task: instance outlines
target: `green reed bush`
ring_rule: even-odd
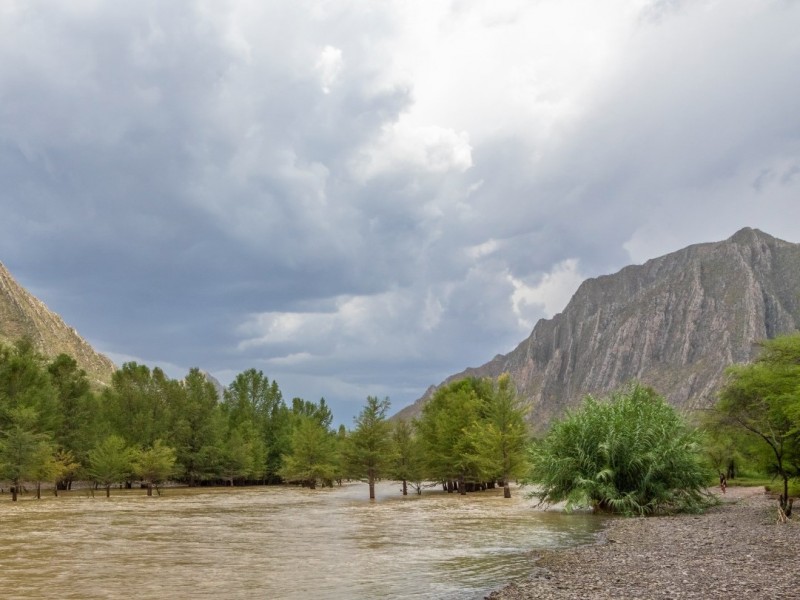
[[[696,511],[708,504],[710,497],[705,491],[709,475],[701,460],[699,433],[688,427],[678,413],[651,389],[637,384],[633,384],[602,401],[588,396],[579,410],[569,413],[560,421],[555,423],[546,437],[531,449],[531,470],[527,481],[539,485],[538,497],[547,504],[565,501],[568,509],[587,505],[596,511],[626,514],[650,514],[658,512]]]

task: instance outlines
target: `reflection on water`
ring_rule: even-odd
[[[323,490],[271,487],[202,490],[170,489],[161,498],[147,498],[141,490],[112,492],[111,499],[74,492],[70,496],[10,503],[7,494],[0,497],[0,586],[4,597],[57,598],[204,598],[476,598],[512,579],[524,577],[531,566],[529,549],[569,545],[590,541],[603,522],[592,516],[539,511],[517,491],[511,500],[502,498],[502,489],[463,496],[432,491],[402,498],[396,484],[379,484],[377,502],[369,503],[366,486],[359,484]]]

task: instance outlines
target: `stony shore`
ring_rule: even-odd
[[[700,515],[613,519],[600,537],[599,544],[575,548],[532,553],[531,575],[527,580],[509,585],[486,596],[491,600],[551,599],[667,599],[800,598],[800,514],[785,524],[777,524],[777,501],[763,492],[763,488],[729,488],[719,505]]]

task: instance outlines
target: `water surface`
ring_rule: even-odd
[[[418,496],[401,497],[397,484],[379,484],[377,502],[370,503],[366,486],[358,483],[322,490],[276,487],[225,489],[168,489],[162,497],[147,498],[142,490],[113,491],[110,499],[77,491],[60,498],[26,499],[12,505],[7,494],[0,495],[0,587],[5,598],[288,598],[364,599],[373,598],[481,598],[489,591],[513,579],[526,577],[531,565],[530,549],[573,545],[591,541],[603,522],[593,516],[540,511],[516,489],[514,499],[503,499],[501,489],[462,496],[429,490]]]

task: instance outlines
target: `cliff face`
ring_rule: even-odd
[[[116,367],[107,357],[98,353],[56,314],[50,311],[45,304],[29,293],[16,282],[4,266],[0,262],[0,342],[10,343],[27,336],[33,343],[37,350],[47,357],[54,357],[61,353],[72,356],[94,384],[109,384]]]
[[[446,382],[470,376],[495,376],[509,371],[521,395],[531,403],[530,420],[540,430],[589,393],[600,394],[617,388],[633,378],[651,386],[678,408],[692,408],[711,405],[727,365],[752,359],[757,341],[800,329],[800,245],[779,240],[755,229],[745,228],[723,242],[694,245],[640,265],[626,267],[616,274],[585,280],[562,313],[537,323],[530,336],[509,354],[496,356],[492,361],[450,377]],[[416,415],[433,388],[425,396],[396,416],[403,418]]]

